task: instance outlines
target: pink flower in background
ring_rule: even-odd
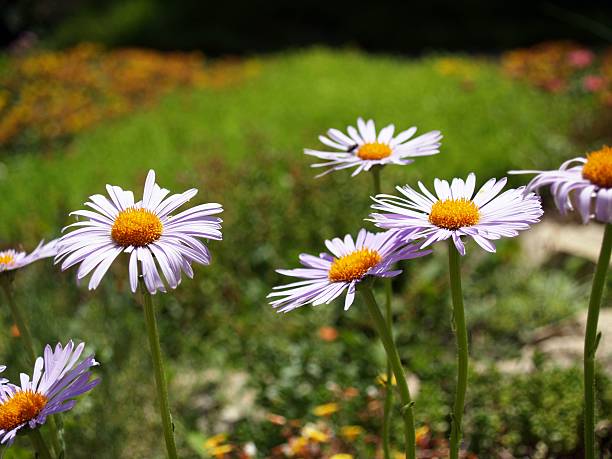
[[[583,89],[589,92],[596,92],[602,89],[604,85],[604,78],[600,76],[596,75],[588,75],[584,77],[582,83]]]
[[[568,61],[570,65],[576,68],[583,68],[587,67],[593,63],[594,57],[594,53],[587,49],[578,49],[568,53]]]
[[[566,83],[563,79],[557,78],[553,78],[548,80],[543,85],[545,90],[552,93],[558,93],[563,91],[566,87]]]

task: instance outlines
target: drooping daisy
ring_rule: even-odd
[[[318,257],[307,254],[300,254],[299,259],[304,268],[276,270],[281,274],[306,280],[275,287],[267,298],[278,298],[269,303],[281,312],[287,312],[309,303],[315,306],[329,303],[347,291],[344,308],[346,311],[354,301],[356,285],[368,276],[383,277],[392,277],[400,274],[402,270],[394,270],[391,265],[399,260],[415,258],[427,255],[431,251],[420,251],[413,245],[408,245],[400,240],[394,232],[371,233],[361,228],[355,241],[350,234],[343,239],[339,238],[324,241],[330,253],[321,253]]]
[[[446,180],[435,179],[434,186],[436,195],[432,194],[422,183],[418,182],[422,194],[407,185],[396,188],[404,197],[381,194],[372,199],[376,202],[371,207],[384,213],[371,213],[371,219],[378,227],[388,229],[397,229],[410,240],[425,239],[420,248],[425,248],[433,243],[451,238],[460,254],[465,256],[465,247],[461,237],[469,236],[484,249],[490,252],[495,252],[495,246],[491,241],[506,237],[516,237],[519,231],[528,229],[531,224],[538,222],[542,214],[540,199],[533,193],[525,194],[524,187],[507,190],[499,194],[506,183],[506,177],[499,180],[489,179],[474,196],[476,179],[474,174],[470,173],[465,182],[455,177],[450,185]]]
[[[84,347],[84,342],[75,347],[71,340],[65,347],[58,343],[54,350],[47,344],[44,353],[44,357],[38,357],[35,363],[31,380],[27,374],[21,374],[20,385],[15,385],[3,380],[0,384],[0,444],[11,444],[20,430],[25,428],[34,429],[45,423],[47,417],[53,414],[68,411],[76,404],[75,398],[96,386],[100,380],[91,380],[90,367],[98,365],[93,355],[87,357],[77,363]],[[0,367],[0,371],[4,371],[5,367]]]
[[[114,260],[123,252],[129,253],[129,278],[132,291],[136,292],[140,271],[148,291],[153,295],[158,290],[166,292],[165,283],[174,290],[181,281],[181,271],[193,278],[192,261],[205,265],[210,264],[210,253],[200,238],[221,240],[221,219],[213,216],[223,211],[222,205],[215,203],[200,204],[175,215],[171,213],[197,195],[197,189],[191,189],[179,194],[168,195],[170,191],[155,184],[155,172],[151,169],[147,176],[142,200],[135,202],[133,193],[116,186],[106,185],[109,198],[99,194],[94,195],[84,204],[92,209],[75,211],[70,214],[87,218],[64,228],[79,227],[60,238],[56,263],[62,261],[62,271],[80,262],[77,278],[81,279],[93,271],[89,283],[89,289],[95,289]],[[165,284],[160,275],[159,270],[163,273]]]
[[[15,270],[23,267],[42,258],[53,257],[57,254],[57,240],[53,240],[45,244],[42,240],[33,252],[29,254],[23,251],[17,251],[12,249],[0,251],[0,272]]]
[[[413,127],[401,132],[394,137],[395,126],[391,124],[385,127],[377,134],[373,120],[364,121],[361,117],[357,119],[357,128],[350,126],[346,127],[348,135],[337,129],[328,129],[327,136],[319,135],[319,140],[327,146],[340,151],[333,152],[305,149],[303,153],[328,161],[323,163],[312,164],[312,168],[326,167],[330,168],[316,177],[320,177],[332,171],[355,167],[352,177],[363,171],[367,171],[374,166],[390,164],[405,165],[412,163],[414,157],[433,155],[438,153],[442,136],[439,131],[432,131],[414,138],[417,128]]]
[[[526,187],[527,191],[536,191],[540,188],[549,185],[555,203],[561,214],[565,215],[568,211],[577,210],[585,224],[592,218],[604,223],[612,223],[612,147],[605,146],[599,150],[587,154],[586,158],[578,157],[564,162],[558,170],[542,171],[510,171],[511,174],[530,173],[538,174]]]

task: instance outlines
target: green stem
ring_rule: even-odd
[[[413,403],[411,399],[407,382],[399,355],[386,321],[381,312],[375,299],[370,286],[363,284],[360,290],[364,297],[366,303],[386,352],[388,360],[396,377],[397,385],[402,403],[402,413],[404,422],[406,459],[416,459],[416,444],[413,411],[412,407]]]
[[[375,196],[381,193],[381,184],[380,173],[381,167],[377,166],[375,166],[369,171],[371,171],[373,179],[373,184]]]
[[[47,446],[43,437],[39,429],[38,428],[29,431],[28,433],[33,445],[33,446],[37,453],[37,458],[42,459],[52,459],[52,457]]]
[[[21,311],[15,302],[12,287],[13,277],[13,273],[2,273],[0,276],[0,282],[5,293],[14,320],[19,330],[20,337],[23,338],[24,347],[28,356],[29,363],[33,366],[37,357],[36,354],[33,339],[26,321]],[[54,418],[59,415],[50,416],[48,422],[51,433],[51,439],[54,451],[58,456],[65,451],[61,444],[58,429]]]
[[[386,382],[387,382],[385,395],[383,425],[383,435],[382,433],[384,459],[391,459],[390,437],[391,423],[391,418],[393,403],[393,372],[389,358],[387,359]],[[393,339],[392,328],[392,312],[391,308],[392,292],[392,288],[391,279],[385,279],[385,308],[387,329],[388,329],[392,339]]]
[[[159,335],[151,294],[147,290],[143,282],[141,280],[140,287],[143,299],[145,319],[149,343],[154,371],[158,398],[167,452],[169,459],[178,459],[176,448],[173,425],[171,417],[168,399],[168,392],[161,353]]]
[[[25,348],[28,358],[30,364],[33,365],[36,359],[34,344],[29,328],[21,311],[17,306],[15,302],[12,290],[12,279],[5,272],[0,275],[0,280],[8,302],[13,318],[19,330],[19,333]]]
[[[595,355],[599,338],[597,331],[600,307],[608,268],[609,267],[612,247],[612,224],[608,223],[605,228],[599,258],[596,267],[589,303],[585,336],[584,353],[584,427],[585,459],[596,459],[595,426]]]
[[[23,338],[23,344],[28,356],[29,363],[33,366],[36,359],[36,353],[34,349],[34,341],[26,320],[21,311],[15,302],[15,297],[13,294],[13,277],[4,273],[0,275],[0,282],[5,294],[15,322],[19,331],[19,336]],[[60,415],[54,415],[49,417],[49,430],[51,430],[51,442],[55,452],[59,457],[63,452],[65,455],[64,449],[61,444],[56,422],[55,417]]]
[[[456,337],[457,347],[457,382],[455,398],[452,414],[452,418],[450,446],[450,459],[457,459],[459,454],[460,445],[462,434],[462,419],[467,386],[468,366],[468,339],[466,327],[461,284],[460,263],[460,255],[455,246],[452,239],[449,239],[449,266],[450,282],[453,306],[453,319]]]
[[[388,359],[386,373],[386,383],[383,418],[382,437],[384,459],[391,459],[390,439],[392,411],[393,406],[392,371],[391,364]],[[392,291],[391,279],[385,279],[385,310],[387,327],[392,337],[392,313],[391,309]],[[373,186],[375,195],[381,194],[381,183],[380,172],[383,167],[375,166],[371,170],[373,181]]]

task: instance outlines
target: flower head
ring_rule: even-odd
[[[92,209],[75,211],[71,214],[87,219],[68,226],[79,228],[64,235],[60,240],[56,263],[62,261],[62,271],[80,262],[77,278],[81,279],[93,271],[89,283],[89,289],[95,289],[114,260],[123,252],[129,254],[129,278],[132,291],[136,292],[140,271],[148,291],[153,294],[158,290],[166,292],[166,284],[171,288],[176,288],[181,280],[181,272],[193,277],[192,262],[206,265],[210,263],[210,253],[200,238],[221,240],[221,219],[213,216],[222,212],[222,205],[215,203],[201,204],[174,215],[171,214],[197,194],[197,189],[190,189],[183,193],[169,195],[169,190],[161,188],[155,183],[155,174],[152,169],[147,176],[142,200],[135,202],[133,193],[116,186],[107,185],[108,198],[99,194],[94,195],[84,204]],[[165,284],[159,272],[160,268],[165,280]]]
[[[28,254],[25,252],[12,249],[0,251],[0,272],[14,270],[21,268],[33,262],[43,258],[52,257],[57,254],[57,240],[53,240],[45,244],[42,240],[35,250]]]
[[[98,384],[99,380],[92,380],[90,368],[98,364],[92,355],[78,362],[84,347],[84,343],[75,346],[71,340],[64,348],[60,343],[53,349],[47,344],[44,353],[44,357],[38,357],[35,363],[31,380],[27,374],[21,374],[20,385],[11,384],[5,379],[0,379],[0,444],[11,444],[19,431],[24,428],[34,429],[45,423],[47,417],[54,414],[70,410],[76,403],[76,397],[90,390]],[[0,372],[4,371],[5,367],[1,366]]]
[[[426,255],[431,252],[419,252],[414,245],[408,245],[400,240],[395,232],[372,233],[361,228],[355,241],[350,234],[343,239],[336,238],[324,242],[331,253],[321,253],[318,257],[302,253],[299,258],[303,268],[276,271],[281,274],[306,280],[275,287],[267,298],[277,298],[270,303],[281,312],[287,312],[309,303],[313,305],[328,304],[346,291],[345,311],[351,306],[354,300],[356,285],[368,276],[381,277],[392,277],[400,274],[402,270],[393,270],[391,265],[399,260],[415,258]]]
[[[612,147],[605,146],[599,150],[590,153],[584,158],[580,157],[569,160],[563,163],[558,170],[542,171],[510,171],[511,174],[530,173],[538,174],[529,183],[526,188],[527,192],[536,191],[543,186],[549,186],[555,203],[561,214],[565,215],[569,211],[577,210],[585,224],[592,218],[604,223],[612,223]]]
[[[539,198],[532,193],[525,194],[523,188],[507,190],[499,195],[506,182],[505,177],[500,180],[492,179],[485,183],[478,192],[474,195],[476,179],[474,174],[470,173],[465,181],[456,177],[450,185],[446,180],[435,179],[434,186],[436,195],[432,194],[420,181],[418,184],[422,194],[408,186],[396,187],[402,196],[381,194],[372,199],[376,202],[371,207],[384,213],[371,213],[372,220],[378,227],[397,230],[408,240],[425,239],[420,248],[424,248],[436,242],[452,238],[457,250],[465,256],[465,247],[461,237],[468,236],[488,252],[495,252],[495,246],[491,241],[506,237],[516,237],[520,230],[528,229],[531,224],[538,222],[543,212]]]
[[[321,163],[313,164],[312,167],[330,167],[317,178],[330,172],[347,168],[356,167],[352,176],[358,175],[362,171],[367,171],[374,166],[390,164],[405,165],[412,163],[412,157],[433,155],[438,153],[442,136],[439,131],[432,131],[415,138],[412,138],[418,128],[413,127],[400,133],[394,137],[395,126],[391,124],[385,127],[377,134],[373,120],[364,121],[361,117],[357,119],[357,128],[350,126],[346,127],[348,135],[336,129],[328,129],[327,136],[319,135],[319,140],[327,146],[340,151],[333,152],[305,149],[303,153],[328,161]]]

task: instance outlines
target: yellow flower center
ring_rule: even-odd
[[[587,161],[583,167],[582,174],[583,178],[587,179],[592,183],[602,188],[612,188],[612,147],[604,146],[603,148],[587,155]]]
[[[6,252],[0,252],[0,265],[2,264],[6,265],[10,265],[14,264],[14,257],[12,253]]]
[[[364,160],[379,160],[387,157],[392,154],[392,149],[386,144],[375,142],[371,143],[365,143],[358,149],[357,154],[358,157]]]
[[[461,199],[449,199],[438,201],[433,205],[429,215],[429,221],[433,224],[441,228],[452,230],[456,230],[462,227],[472,226],[479,222],[480,218],[480,213],[478,208],[475,203],[462,197]]]
[[[361,249],[353,252],[340,258],[334,259],[328,274],[328,277],[331,282],[348,282],[360,279],[366,274],[369,269],[377,265],[383,259],[377,251],[369,249]]]
[[[20,391],[16,393],[8,400],[0,405],[0,430],[9,431],[20,425],[33,419],[41,412],[48,402],[48,398],[44,395],[40,393],[27,390],[29,391]]]
[[[145,246],[154,242],[160,238],[162,234],[163,226],[159,218],[152,212],[146,209],[132,207],[122,211],[118,214],[112,227],[111,235],[115,242],[125,247],[130,246],[140,247]]]

